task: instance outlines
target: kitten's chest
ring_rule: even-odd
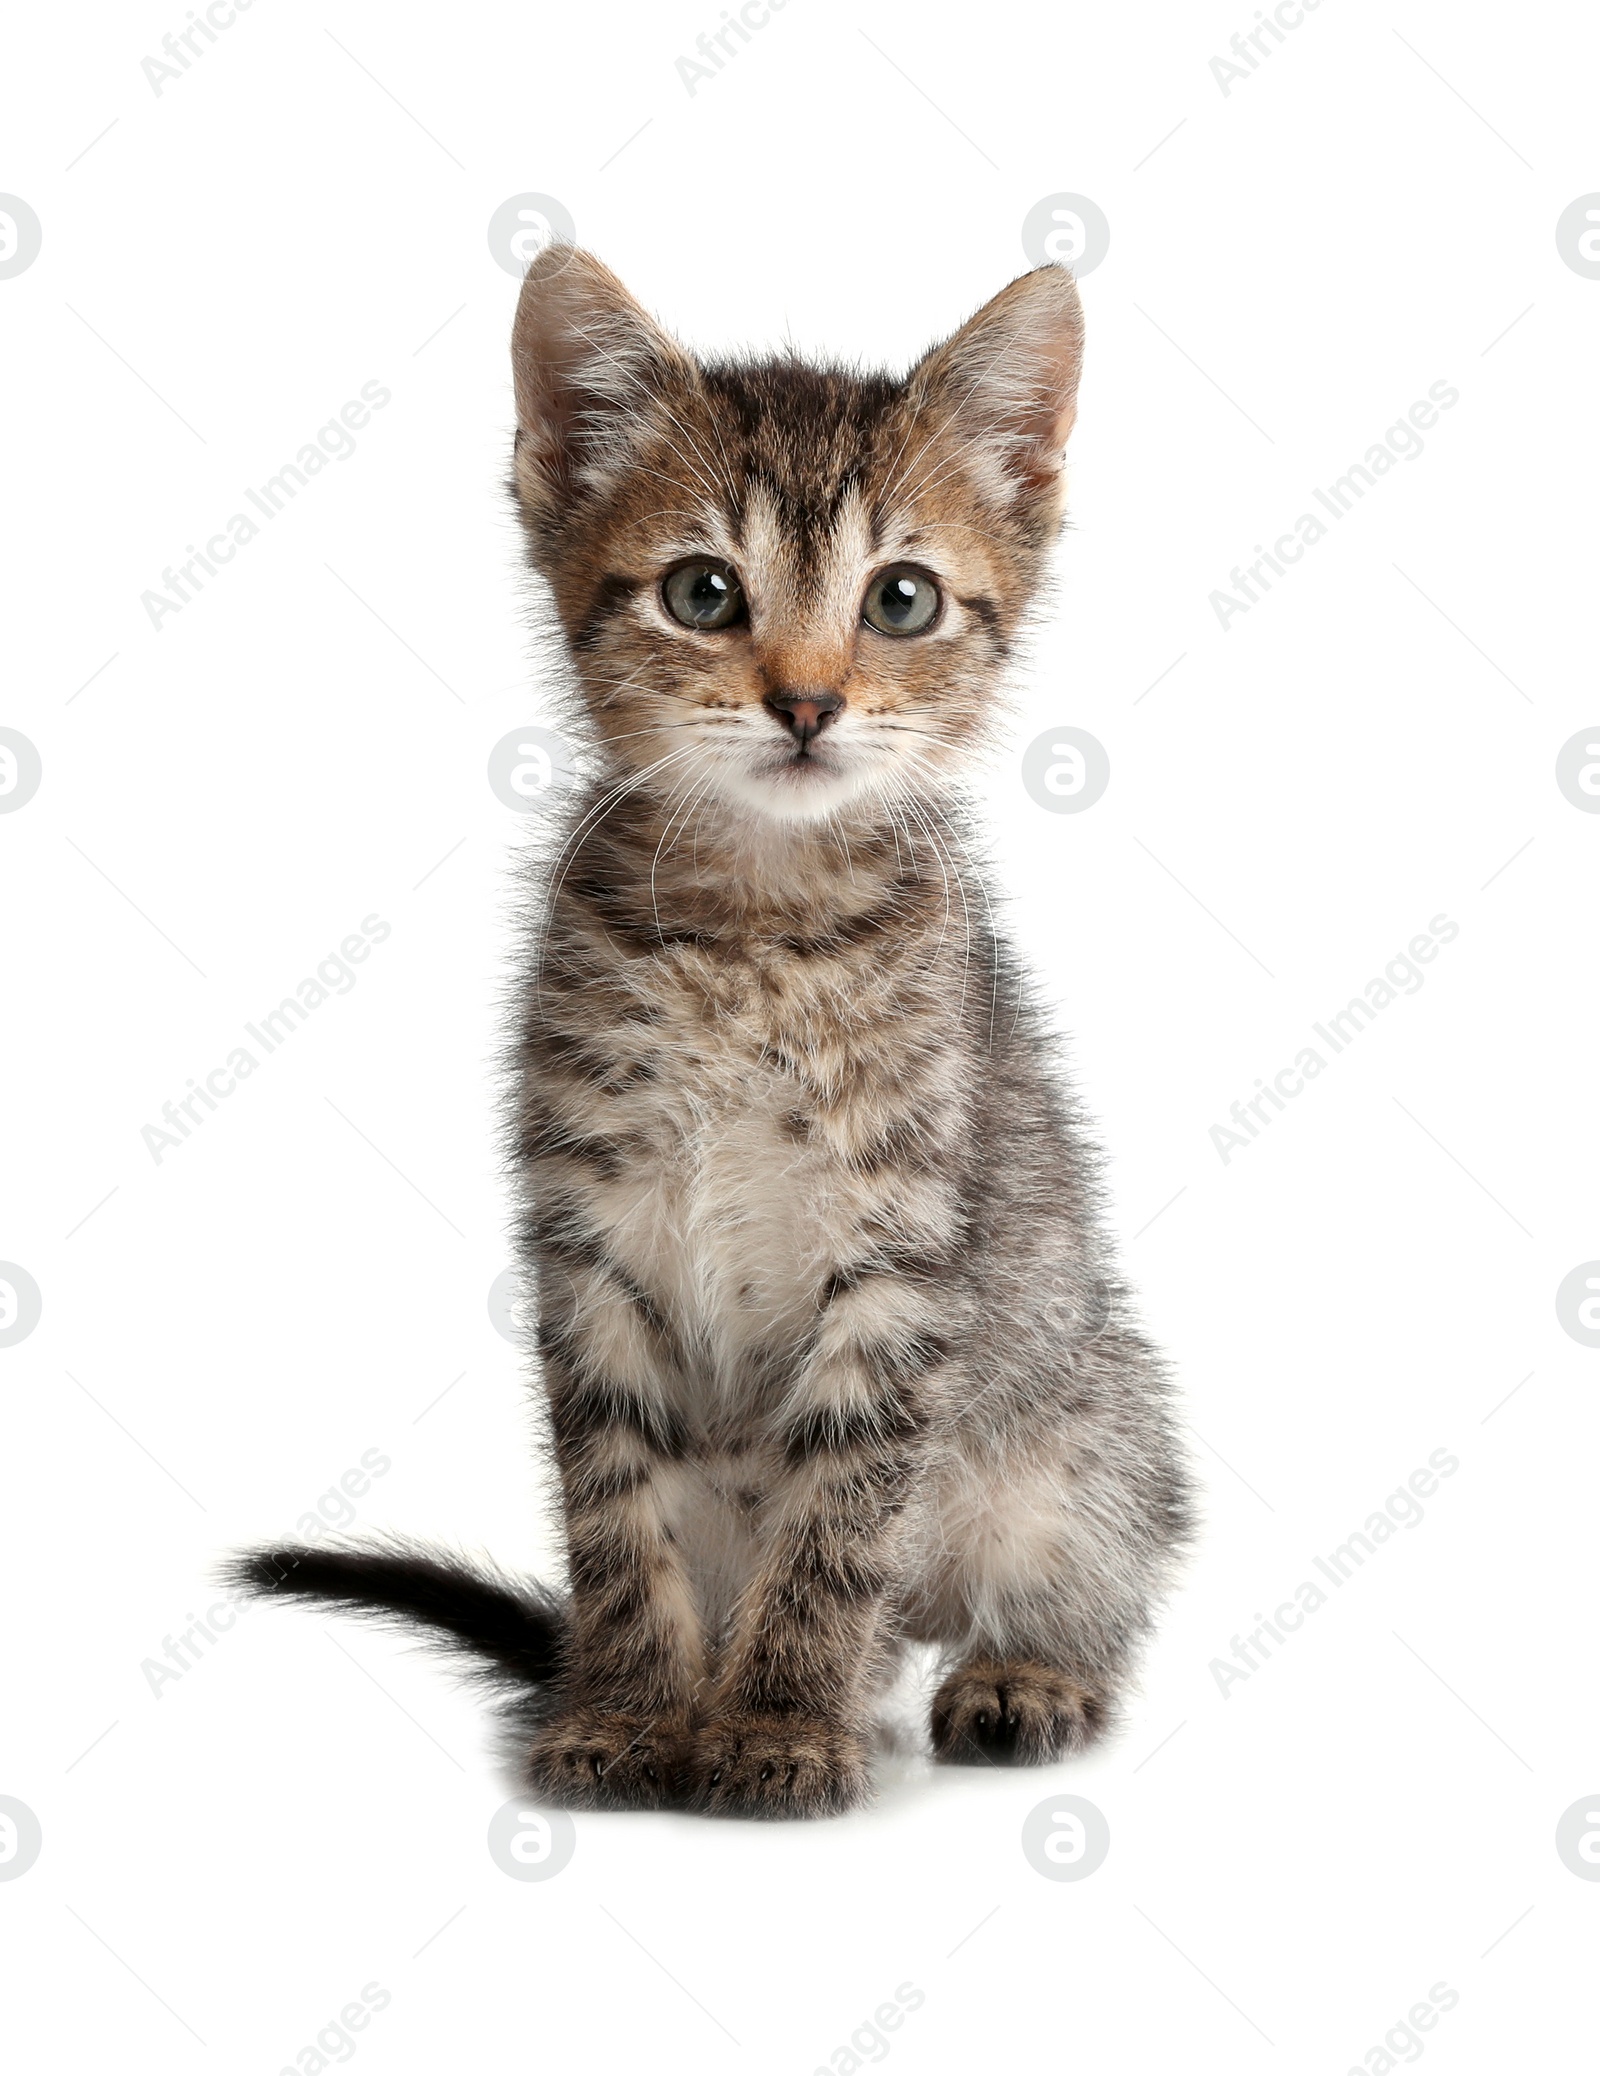
[[[717,1363],[735,1370],[752,1350],[796,1344],[816,1318],[819,1295],[834,1267],[857,1254],[866,1198],[858,1155],[885,1132],[897,1106],[892,1058],[912,1010],[879,990],[869,1009],[849,992],[849,976],[733,972],[712,992],[699,977],[666,972],[650,998],[648,1021],[619,1065],[611,1126],[627,1149],[620,1174],[607,1192],[608,1243],[632,1274]]]
[[[692,1000],[665,989],[644,1079],[629,1095],[633,1203],[627,1233],[630,1258],[679,1318],[731,1352],[810,1313],[845,1218],[839,1199],[840,1163],[824,1133],[827,1098],[795,1053],[792,1031],[770,1002],[752,995],[708,1018]]]

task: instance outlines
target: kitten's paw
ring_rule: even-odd
[[[836,1723],[814,1718],[729,1714],[714,1718],[695,1733],[686,1775],[690,1805],[708,1814],[784,1818],[835,1815],[863,1804],[869,1796],[868,1739]]]
[[[531,1790],[556,1805],[575,1808],[648,1810],[666,1806],[671,1800],[681,1758],[682,1728],[676,1724],[579,1706],[560,1715],[537,1731],[527,1754],[527,1778]]]
[[[942,1684],[934,1699],[931,1724],[935,1757],[949,1764],[1043,1764],[1086,1747],[1105,1726],[1109,1711],[1104,1697],[1063,1672],[1038,1662],[979,1660],[959,1669]]]

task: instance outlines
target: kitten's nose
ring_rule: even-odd
[[[830,691],[810,690],[806,691],[772,693],[764,702],[803,747],[818,736],[846,703],[841,695]]]

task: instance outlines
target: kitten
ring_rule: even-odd
[[[944,1654],[930,1727],[936,1757],[1039,1763],[1082,1748],[1108,1724],[1190,1518],[1161,1366],[1133,1323],[1097,1227],[1096,1166],[1050,1067],[1039,1014],[990,917],[960,795],[962,772],[993,733],[1012,649],[1046,579],[1081,360],[1082,316],[1072,276],[1051,266],[1020,277],[902,379],[774,359],[699,363],[660,329],[592,256],[551,247],[528,272],[514,326],[515,491],[533,565],[550,588],[600,775],[571,807],[527,962],[511,1139],[570,1562],[565,1600],[404,1548],[256,1551],[233,1574],[251,1589],[419,1621],[537,1698],[525,1753],[529,1788],[564,1805],[800,1815],[846,1810],[867,1797],[873,1705],[909,1641]]]

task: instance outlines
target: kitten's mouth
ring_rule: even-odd
[[[784,819],[815,819],[841,806],[861,789],[867,772],[855,745],[811,739],[803,743],[767,741],[744,768],[736,787],[746,800]]]
[[[838,759],[831,754],[831,745],[826,749],[820,749],[814,744],[805,744],[780,756],[774,768],[779,775],[796,775],[808,773],[832,777],[839,776]]]

